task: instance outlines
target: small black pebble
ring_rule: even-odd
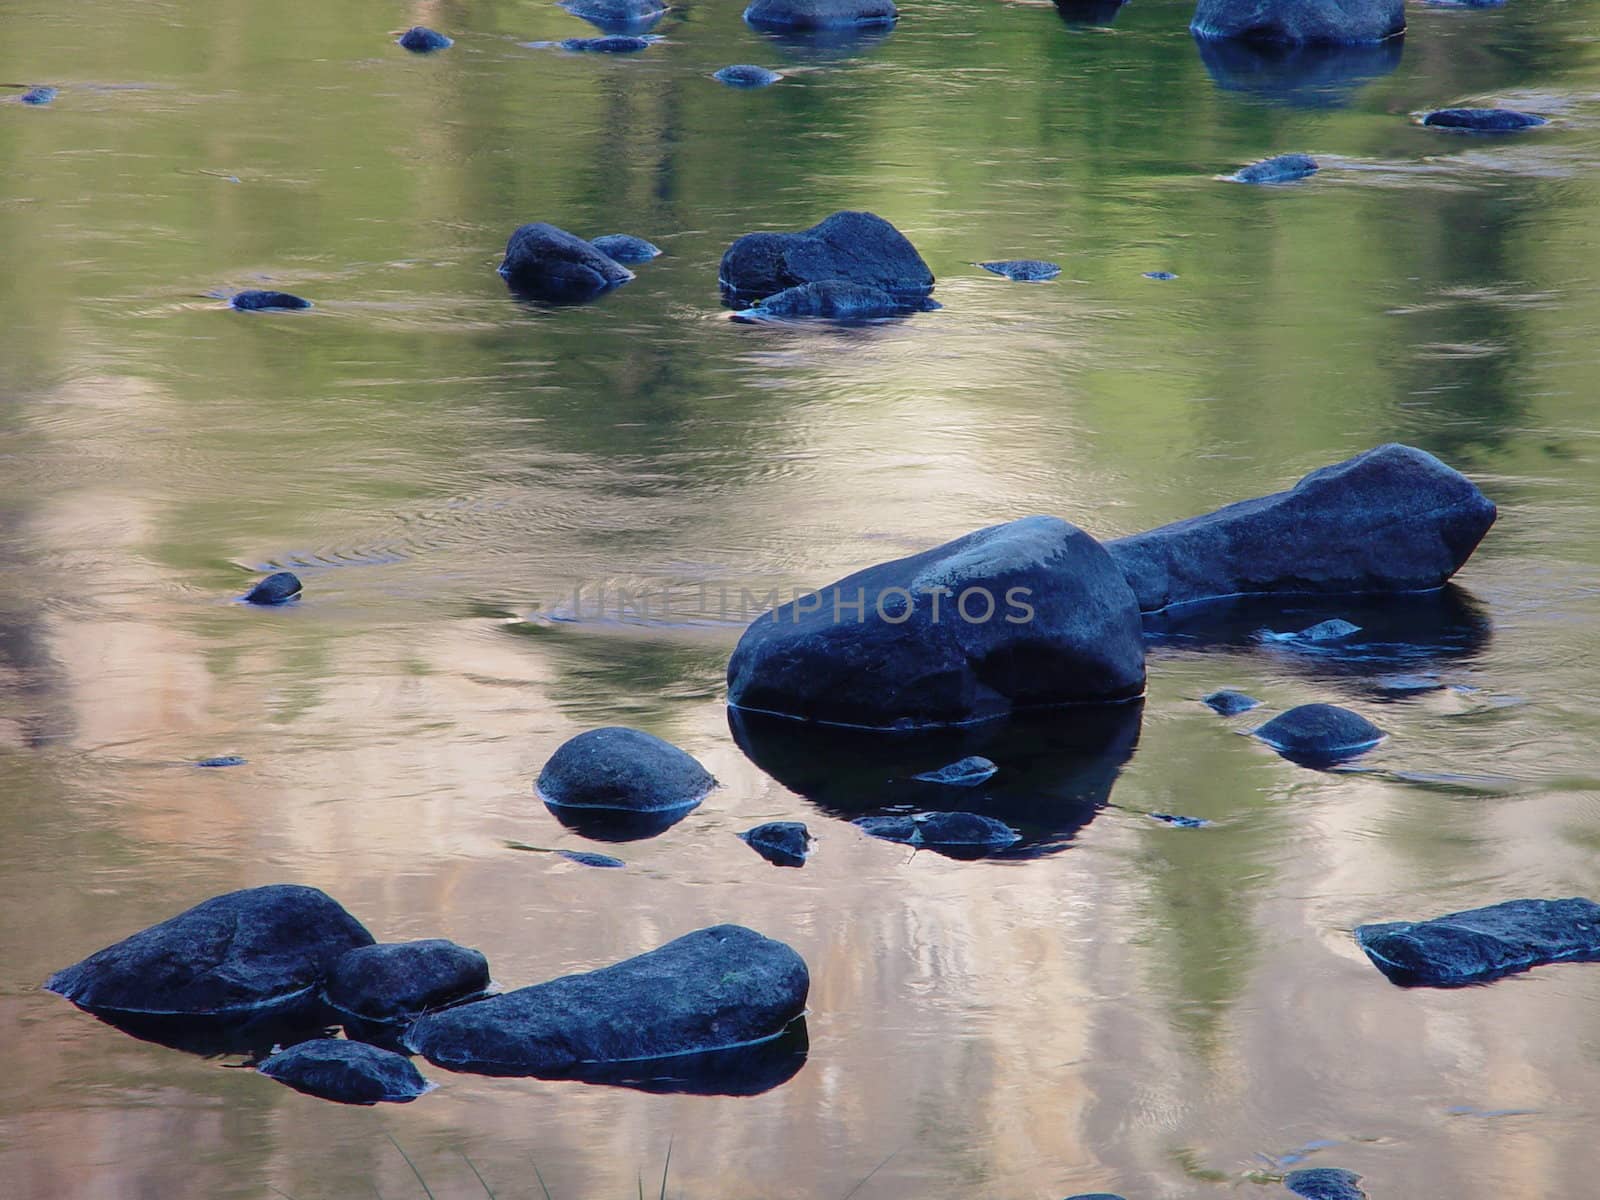
[[[727,66],[714,73],[713,78],[729,87],[744,89],[755,89],[770,86],[785,77],[781,74],[760,66],[745,64]]]
[[[252,311],[276,309],[287,310],[304,310],[312,307],[311,302],[289,293],[259,290],[245,290],[233,296],[230,303],[234,309],[242,311]]]
[[[444,49],[454,44],[452,39],[427,27],[417,26],[407,30],[398,40],[399,46],[416,53],[428,53]]]
[[[243,598],[246,602],[261,605],[276,605],[285,603],[295,599],[302,593],[302,583],[292,572],[276,572],[258,582]]]

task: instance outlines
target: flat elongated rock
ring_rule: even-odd
[[[280,310],[304,310],[313,307],[311,302],[293,294],[277,291],[249,289],[235,294],[230,301],[231,308],[241,311]]]
[[[28,89],[20,98],[21,103],[33,106],[41,106],[51,104],[57,97],[58,91],[55,87],[41,86]]]
[[[299,597],[302,592],[302,585],[297,576],[290,572],[277,572],[267,576],[254,585],[243,598],[248,603],[268,606],[286,603]]]
[[[730,302],[751,303],[793,287],[833,280],[884,290],[903,302],[921,301],[933,288],[934,276],[910,242],[888,220],[868,212],[844,211],[834,213],[811,228],[793,233],[751,233],[738,238],[724,254],[719,270],[719,281]]]
[[[1383,731],[1359,714],[1338,706],[1317,703],[1304,705],[1288,710],[1254,730],[1253,734],[1291,760],[1310,765],[1330,764],[1352,758],[1376,746],[1385,735]]]
[[[592,239],[590,243],[617,263],[636,264],[650,261],[662,254],[661,249],[643,238],[625,234],[609,234]]]
[[[373,1104],[379,1102],[409,1102],[433,1089],[406,1056],[365,1043],[326,1038],[299,1043],[256,1064],[258,1072],[303,1092],[322,1098],[350,1104]]]
[[[1173,272],[1162,270],[1155,270],[1141,273],[1143,277],[1158,281],[1168,281],[1175,280],[1180,277]]]
[[[198,768],[224,768],[245,765],[247,761],[244,757],[236,755],[223,755],[198,760],[193,764]]]
[[[743,13],[745,21],[756,27],[779,30],[807,30],[844,28],[860,26],[891,25],[897,20],[898,12],[892,0],[754,0]]]
[[[796,867],[802,866],[809,855],[812,839],[806,826],[799,822],[778,821],[763,824],[737,835],[754,850],[774,865]]]
[[[757,65],[745,64],[737,64],[721,68],[713,74],[713,78],[727,86],[740,89],[754,89],[767,87],[785,78],[782,74]]]
[[[589,53],[636,53],[647,49],[656,39],[652,37],[621,35],[608,35],[601,37],[563,39],[559,44],[564,49],[572,52]]]
[[[694,808],[715,785],[716,781],[692,756],[652,734],[625,727],[604,727],[577,735],[558,748],[541,771],[536,786],[539,795],[549,807],[614,811],[626,814],[672,812]]]
[[[272,885],[223,894],[122,940],[53,975],[44,986],[90,1012],[191,1018],[218,1022],[260,1018],[269,1010],[286,1009],[312,1001],[334,964],[347,950],[374,943],[371,935],[359,922],[321,890],[295,885]]]
[[[339,1012],[375,1022],[409,1021],[427,1011],[479,995],[488,988],[490,981],[487,959],[481,952],[439,938],[400,943],[384,943],[350,949],[336,962],[323,989],[324,1000]]]
[[[1236,39],[1249,42],[1287,45],[1377,43],[1402,33],[1406,27],[1404,0],[1199,0],[1189,29],[1199,39]]]
[[[1311,643],[1323,643],[1343,641],[1360,632],[1360,627],[1344,619],[1334,618],[1313,625],[1292,636],[1298,640]]]
[[[1125,574],[1143,611],[1150,614],[1175,605],[1253,594],[1284,593],[1344,594],[1425,591],[1441,587],[1465,562],[1496,518],[1495,505],[1468,479],[1425,452],[1392,442],[1308,475],[1288,491],[1230,505],[1214,512],[1105,544]]]
[[[1337,1168],[1308,1168],[1290,1172],[1283,1180],[1286,1189],[1307,1200],[1366,1200],[1366,1193],[1358,1186],[1361,1176],[1353,1172]]]
[[[1017,831],[997,819],[971,812],[930,812],[901,816],[862,817],[851,822],[871,836],[902,844],[947,852],[981,854],[1003,850],[1021,840]]]
[[[1061,269],[1059,265],[1048,261],[1023,259],[983,262],[976,264],[983,269],[1014,281],[1037,282],[1052,280],[1059,276]]]
[[[1508,109],[1488,108],[1451,108],[1429,112],[1423,119],[1423,125],[1430,127],[1471,132],[1512,132],[1548,124],[1545,118]]]
[[[813,721],[873,728],[907,728],[975,722],[1033,708],[1130,700],[1144,692],[1144,650],[1138,608],[1115,564],[1095,540],[1057,517],[1035,516],[984,529],[919,554],[868,568],[772,610],[749,625],[729,661],[729,705]]]
[[[1304,178],[1316,172],[1320,168],[1314,159],[1305,154],[1293,153],[1277,156],[1254,163],[1239,169],[1231,178],[1237,182],[1249,184],[1272,184],[1290,182]]]
[[[1454,987],[1489,981],[1540,965],[1562,961],[1600,961],[1600,904],[1580,897],[1559,900],[1521,899],[1417,922],[1395,922],[1357,926],[1355,938],[1368,957],[1392,982],[1404,986]]]
[[[1213,823],[1206,819],[1182,815],[1159,812],[1153,812],[1148,815],[1153,819],[1175,828],[1201,828],[1209,826]]]
[[[548,223],[538,222],[520,226],[510,237],[499,272],[513,291],[530,298],[559,303],[577,303],[589,300],[634,278],[634,273],[612,259],[590,243]]]
[[[416,26],[407,30],[397,39],[400,46],[415,53],[431,53],[448,48],[453,45],[453,40],[444,34],[423,26]]]
[[[803,1012],[810,984],[806,964],[792,948],[738,925],[720,925],[688,934],[655,950],[593,972],[569,976],[425,1016],[405,1033],[405,1045],[441,1067],[492,1074],[563,1074],[589,1064],[614,1063],[739,1047],[775,1036]]]
[[[1108,1193],[1090,1193],[1086,1194],[1079,1194],[1066,1198],[1066,1200],[1123,1200],[1123,1198],[1117,1195]]]
[[[881,289],[840,280],[828,280],[789,288],[764,298],[754,305],[734,314],[736,320],[748,322],[811,318],[838,320],[872,320],[905,314],[909,310],[893,295]]]
[[[558,855],[580,865],[608,869],[626,868],[626,862],[613,856],[592,852],[563,849],[556,851]]]
[[[1201,702],[1220,715],[1233,716],[1253,709],[1260,706],[1260,701],[1243,693],[1227,689],[1223,689],[1211,693],[1202,698]]]
[[[989,759],[975,755],[966,757],[937,769],[915,775],[916,780],[950,786],[965,787],[975,786],[992,777],[998,770],[997,765]]]

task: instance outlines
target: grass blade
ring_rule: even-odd
[[[545,1198],[545,1200],[553,1200],[550,1192],[535,1161],[530,1153],[530,1161]]]
[[[496,1200],[494,1194],[473,1162],[463,1151],[461,1155],[480,1183],[490,1200]]]
[[[665,1200],[668,1173],[673,1143],[673,1139],[669,1136],[669,1143],[664,1164],[662,1180],[660,1192],[660,1200]]]
[[[428,1200],[437,1200],[415,1164],[393,1136],[386,1133],[385,1135],[395,1147],[407,1164],[411,1168]]]
[[[856,1184],[841,1200],[851,1200],[863,1186],[898,1154],[898,1149],[893,1151]]]

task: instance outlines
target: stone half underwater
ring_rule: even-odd
[[[1520,899],[1416,922],[1404,921],[1357,926],[1353,936],[1372,962],[1392,982],[1401,986],[1456,987],[1487,982],[1541,965],[1565,961],[1600,962],[1600,904],[1582,897],[1557,900]]]
[[[498,269],[508,288],[517,298],[553,304],[575,304],[587,302],[635,278],[633,273],[589,242],[548,223],[534,222],[517,228],[509,238],[503,260]]]
[[[581,733],[560,746],[544,766],[536,782],[536,792],[558,821],[586,836],[607,841],[629,841],[654,836],[682,820],[716,785],[716,781],[693,756],[653,735],[626,727],[606,727]]]
[[[748,307],[784,291],[805,285],[837,282],[886,293],[905,309],[922,308],[935,283],[933,274],[909,240],[888,221],[870,212],[843,211],[834,213],[809,229],[782,233],[754,232],[737,238],[724,253],[718,272],[724,301],[735,309]]]

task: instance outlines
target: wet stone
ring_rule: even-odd
[[[783,75],[760,66],[747,64],[737,64],[722,68],[714,73],[713,78],[727,86],[740,89],[755,89],[767,87],[783,79]]]
[[[231,308],[241,311],[284,310],[305,310],[312,307],[312,303],[304,298],[288,293],[277,291],[249,289],[239,292],[230,299]]]
[[[744,21],[759,28],[782,30],[810,30],[893,24],[897,20],[898,12],[892,0],[754,0],[743,13]]]
[[[1434,128],[1471,132],[1513,132],[1548,124],[1545,118],[1508,109],[1488,108],[1451,108],[1430,112],[1423,119],[1423,125]]]
[[[881,289],[840,280],[828,280],[789,288],[764,298],[753,306],[733,314],[735,320],[747,323],[802,318],[819,318],[840,321],[867,321],[897,316],[911,311],[893,295]]]
[[[481,952],[441,939],[427,939],[402,943],[383,943],[351,949],[336,962],[322,992],[325,1001],[338,1012],[374,1022],[410,1021],[424,1012],[482,994],[490,985],[488,962]]]
[[[559,44],[561,48],[571,52],[617,54],[635,53],[647,49],[658,38],[641,36],[610,35],[601,37],[563,39]]]
[[[1318,170],[1319,166],[1313,158],[1304,154],[1293,153],[1277,156],[1254,163],[1240,169],[1231,177],[1234,181],[1249,184],[1269,184],[1289,182],[1307,177]]]
[[[1485,982],[1541,965],[1563,961],[1600,961],[1600,904],[1580,897],[1560,900],[1520,899],[1417,922],[1403,921],[1357,926],[1355,938],[1368,957],[1391,981],[1402,986],[1450,987]]]
[[[299,1043],[256,1064],[258,1072],[305,1093],[333,1101],[354,1104],[372,1104],[380,1102],[410,1102],[433,1088],[406,1056],[360,1042],[325,1038]]]
[[[236,755],[223,755],[197,760],[194,765],[201,768],[224,768],[245,765],[247,761],[244,757]]]
[[[1290,1191],[1306,1200],[1367,1200],[1365,1192],[1358,1186],[1361,1176],[1353,1172],[1337,1168],[1308,1168],[1290,1172],[1284,1179],[1284,1186]]]
[[[920,781],[960,787],[970,787],[982,783],[994,775],[998,769],[997,765],[987,758],[975,755],[966,757],[938,769],[918,774],[913,777]]]
[[[1361,631],[1361,627],[1347,621],[1335,618],[1315,624],[1290,636],[1295,640],[1310,643],[1329,643],[1347,640]]]
[[[982,262],[976,264],[983,269],[1014,281],[1027,282],[1040,282],[1055,279],[1061,274],[1061,267],[1057,264],[1041,260],[1030,260],[1025,259]]]
[[[594,852],[561,849],[556,851],[559,856],[580,865],[598,868],[610,869],[625,868],[626,862],[616,857]]]
[[[292,572],[276,572],[260,580],[243,598],[246,603],[267,606],[284,604],[299,597],[303,591],[301,581]]]
[[[1438,677],[1429,675],[1392,675],[1380,677],[1374,681],[1373,687],[1381,696],[1397,699],[1444,690],[1445,685]]]
[[[776,821],[763,824],[739,834],[740,838],[765,859],[777,866],[801,867],[808,856],[813,840],[806,826],[799,822]]]
[[[1148,815],[1153,819],[1176,828],[1200,828],[1209,826],[1213,823],[1206,819],[1160,812],[1153,812]]]
[[[1225,716],[1234,716],[1261,706],[1261,701],[1241,692],[1223,689],[1208,694],[1202,698],[1201,702],[1218,714]]]
[[[50,104],[58,97],[58,91],[55,87],[41,86],[28,89],[20,98],[21,103],[32,106],[41,106]]]
[[[543,221],[522,225],[509,237],[504,258],[498,269],[511,291],[528,298],[556,303],[583,303],[635,278],[633,273],[588,242]]]
[[[636,264],[650,261],[663,253],[659,248],[645,239],[625,234],[609,234],[592,239],[590,244],[616,262],[627,264]]]
[[[1380,43],[1403,32],[1406,27],[1404,0],[1198,0],[1190,30],[1199,39],[1235,39],[1245,42],[1287,46],[1304,45],[1346,45]]]
[[[1383,731],[1359,714],[1339,706],[1315,703],[1290,709],[1254,730],[1253,735],[1274,748],[1287,759],[1307,765],[1329,764],[1349,759],[1375,747],[1384,737]]]
[[[658,0],[562,0],[561,7],[573,15],[610,32],[624,32],[630,29],[649,26],[667,10],[667,6]]]
[[[1173,272],[1161,270],[1151,271],[1143,272],[1143,277],[1154,280],[1161,281],[1168,281],[1176,279],[1180,277]]]
[[[993,851],[1005,849],[1020,840],[1020,835],[1009,826],[993,818],[971,812],[929,812],[902,816],[862,817],[851,822],[870,836],[907,845],[940,849],[967,849]]]
[[[405,31],[398,39],[399,46],[415,53],[430,53],[445,49],[454,44],[452,39],[438,32],[423,26],[415,26]]]
[[[690,754],[646,732],[624,727],[606,727],[579,734],[562,745],[550,758],[537,778],[537,792],[548,806],[639,813],[649,813],[687,809],[696,806],[717,782]]]
[[[809,229],[783,233],[752,233],[741,236],[730,245],[719,265],[719,280],[726,300],[736,304],[749,304],[791,288],[833,280],[885,291],[904,304],[922,301],[935,285],[933,274],[909,240],[885,219],[869,212],[843,211],[834,213]]]

